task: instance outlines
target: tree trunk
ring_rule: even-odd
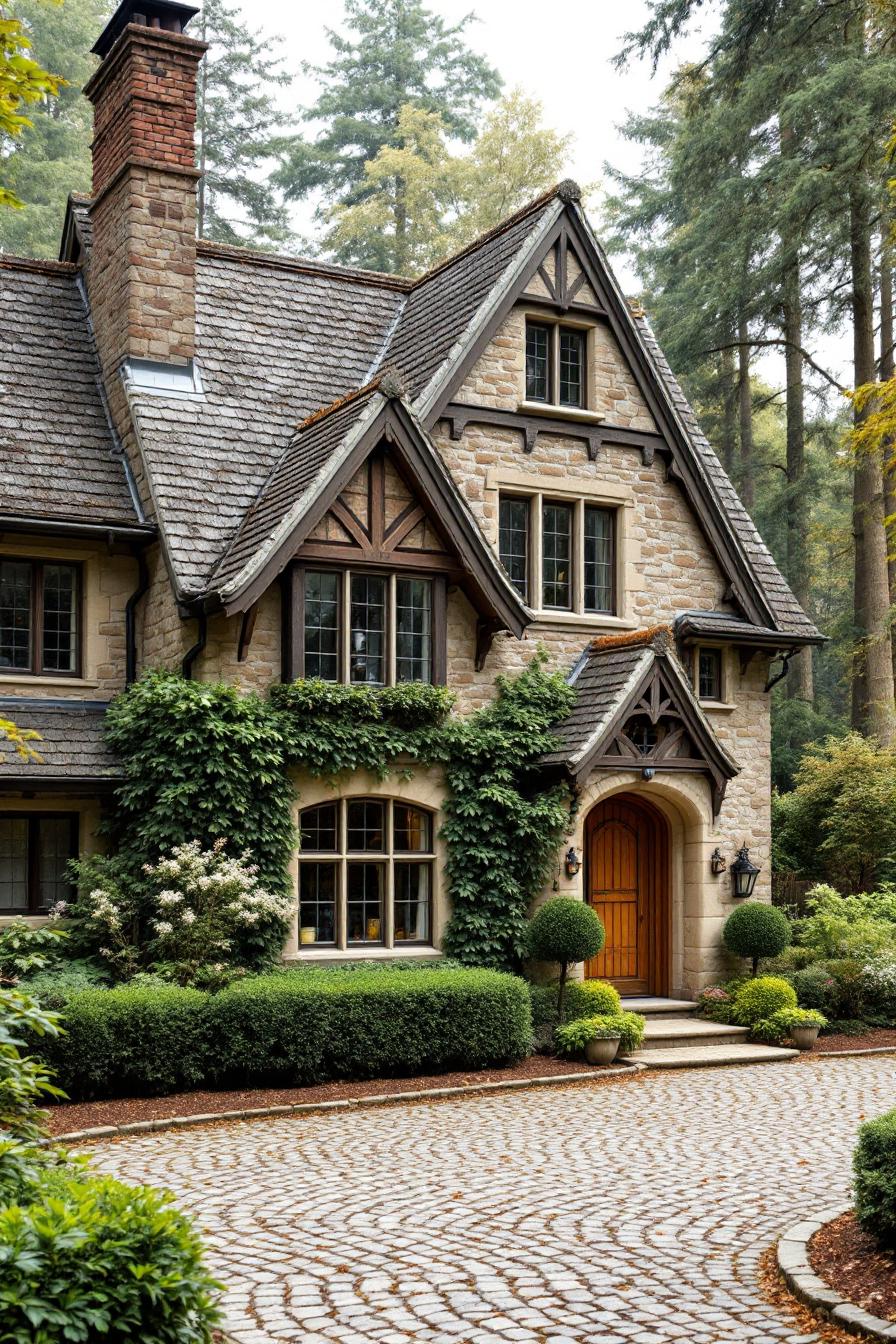
[[[804,610],[808,610],[810,591],[808,544],[810,502],[804,485],[805,467],[805,436],[802,343],[802,314],[799,239],[785,237],[782,241],[785,270],[783,284],[783,331],[785,342],[786,414],[786,471],[787,575],[791,588]],[[787,684],[789,697],[813,703],[814,697],[812,648],[800,649],[791,661]],[[795,148],[793,127],[781,118],[781,152],[784,157],[790,156]]]
[[[565,993],[568,970],[568,962],[561,962],[558,996],[558,1024],[563,1025],[565,1018]]]
[[[892,379],[896,370],[894,355],[893,274],[893,255],[889,234],[892,225],[888,213],[884,210],[883,229],[881,239],[879,296],[880,312],[880,355],[878,367],[878,378],[882,383]],[[896,516],[896,464],[893,460],[894,443],[889,439],[884,447],[884,481],[885,507],[888,550],[888,573],[891,610],[896,604],[896,538],[893,521]],[[896,642],[894,642],[893,655],[894,671],[896,675]]]
[[[735,366],[733,348],[726,348],[721,351],[720,360],[720,376],[723,412],[721,449],[724,468],[729,477],[733,478],[736,455],[737,422]]]
[[[855,547],[854,623],[857,641],[854,658],[852,714],[853,726],[878,738],[887,746],[893,741],[894,697],[894,675],[890,621],[890,598],[882,463],[880,454],[869,450],[857,458],[854,470],[853,503],[853,528]],[[854,361],[854,385],[858,387],[875,380],[874,315],[871,257],[870,195],[864,173],[860,173],[850,191],[850,243]],[[867,410],[853,412],[857,425],[868,414]]]
[[[753,453],[752,399],[750,381],[750,361],[748,324],[745,318],[741,317],[738,324],[738,395],[740,458],[740,496],[746,508],[752,513],[755,504]]]

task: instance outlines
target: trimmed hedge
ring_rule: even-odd
[[[875,1238],[881,1247],[892,1250],[896,1245],[896,1110],[891,1110],[876,1118],[860,1125],[858,1142],[853,1157],[855,1215],[861,1227]]]
[[[797,1005],[797,995],[790,983],[778,977],[766,976],[747,981],[737,991],[731,1016],[731,1021],[739,1025],[751,1027],[782,1009],[795,1009]]]
[[[621,998],[615,988],[606,982],[597,980],[567,982],[565,998],[565,1018],[569,1022],[601,1014],[615,1014],[621,1012]],[[555,982],[547,985],[529,985],[532,1010],[533,1028],[537,1036],[553,1031],[558,1024],[557,997],[557,986]]]
[[[483,970],[424,971],[335,974],[319,972],[257,976],[236,983],[217,994],[181,988],[131,987],[74,994],[64,1012],[65,1035],[34,1047],[57,1074],[58,1083],[72,1099],[155,1094],[201,1087],[297,1086],[341,1078],[359,1079],[474,1068],[517,1062],[529,1052],[532,1030],[528,986],[515,976]]]

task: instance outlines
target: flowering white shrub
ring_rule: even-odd
[[[225,840],[219,839],[206,851],[196,841],[176,847],[171,854],[154,865],[143,865],[149,887],[149,925],[154,937],[155,960],[177,965],[180,977],[210,963],[242,964],[246,950],[259,941],[269,941],[272,931],[284,933],[293,906],[290,896],[272,893],[259,885],[256,867],[246,857],[227,856]]]
[[[867,1002],[879,1012],[891,1015],[896,1021],[896,960],[879,960],[867,964],[862,971],[862,985]]]

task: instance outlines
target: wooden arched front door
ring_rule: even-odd
[[[668,824],[660,812],[653,806],[631,795],[619,794],[596,806],[588,815],[586,825],[586,897],[607,930],[604,950],[586,964],[586,977],[610,980],[622,994],[664,994],[668,992],[669,928]]]

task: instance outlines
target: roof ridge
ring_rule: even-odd
[[[642,630],[597,637],[591,641],[589,648],[591,652],[604,652],[629,647],[652,646],[656,652],[664,652],[671,644],[674,637],[672,627],[663,623]]]
[[[302,274],[320,275],[346,279],[376,287],[393,289],[403,293],[410,290],[415,282],[409,278],[390,273],[343,266],[336,263],[300,257],[293,257],[287,254],[233,246],[199,239],[196,248],[201,254],[251,265],[262,266],[266,265]]]
[[[0,268],[14,270],[21,270],[41,274],[61,274],[73,276],[80,270],[79,266],[74,263],[56,260],[22,257],[11,254],[0,254]]]
[[[503,219],[497,224],[436,264],[417,278],[411,285],[412,290],[417,288],[451,265],[507,231],[530,214],[535,213],[554,198],[559,197],[565,201],[579,199],[581,194],[577,184],[565,179],[539,195],[515,212]]]
[[[388,375],[385,370],[369,382],[358,388],[352,390],[328,404],[319,408],[299,423],[295,432],[299,433],[324,419],[333,413],[357,400],[364,395],[378,388],[383,378]]]

